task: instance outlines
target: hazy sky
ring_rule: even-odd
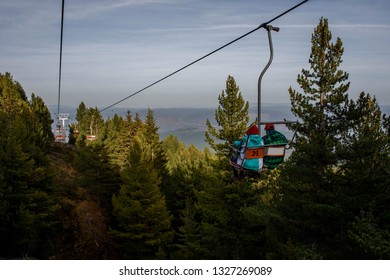
[[[63,47],[63,65],[61,95],[61,104],[77,106],[83,100],[87,106],[105,107],[131,94],[253,29],[300,2],[300,0],[81,0],[66,0]],[[274,61],[263,80],[263,103],[289,103],[288,89],[290,85],[299,91],[296,79],[302,68],[307,69],[313,30],[321,17],[327,18],[334,38],[341,37],[345,48],[341,69],[349,73],[350,97],[356,97],[362,91],[375,95],[381,105],[390,105],[389,85],[390,79],[390,0],[312,0],[271,24],[280,27],[280,33],[273,32],[274,52]],[[20,82],[29,96],[33,93],[41,96],[48,105],[57,104],[61,6],[61,0],[0,0],[0,73],[9,72]],[[269,56],[267,34],[263,28],[254,33],[159,84],[118,105],[120,107],[214,107],[218,105],[218,96],[224,88],[228,74],[234,77],[245,99],[251,102],[257,102],[257,79]]]

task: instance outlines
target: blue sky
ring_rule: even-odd
[[[63,49],[63,65],[61,95],[61,104],[76,106],[83,100],[87,106],[106,107],[253,29],[300,2],[299,0],[124,0],[66,0]],[[334,38],[340,37],[345,48],[341,69],[349,73],[350,88],[349,95],[354,98],[362,91],[375,95],[380,104],[390,105],[390,97],[388,89],[390,82],[390,2],[386,0],[312,0],[271,24],[280,27],[280,32],[273,33],[274,51],[273,63],[263,78],[262,101],[266,103],[289,103],[288,87],[299,89],[296,79],[302,68],[309,69],[310,38],[321,17],[327,18]],[[0,73],[9,72],[20,82],[28,95],[34,93],[41,96],[49,106],[57,103],[61,6],[61,0],[0,0]],[[224,88],[228,74],[234,77],[245,99],[253,103],[257,102],[257,79],[269,56],[266,30],[261,29],[206,59],[118,105],[131,108],[144,107],[214,107],[218,105],[218,96]]]

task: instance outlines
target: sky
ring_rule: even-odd
[[[143,88],[246,33],[297,4],[300,0],[95,0],[65,0],[61,90],[61,105],[78,106],[82,100],[89,107],[105,108]],[[273,32],[274,60],[262,80],[262,103],[286,104],[290,102],[288,92],[289,87],[300,90],[296,80],[302,69],[309,69],[309,59],[311,44],[311,36],[321,17],[328,19],[334,42],[340,36],[345,49],[340,69],[349,73],[350,97],[355,99],[363,91],[376,97],[380,105],[390,105],[389,85],[390,81],[390,0],[309,0],[308,2],[273,22],[272,25],[280,28],[280,32]],[[28,96],[32,93],[41,96],[47,105],[57,105],[60,50],[61,0],[0,0],[0,73],[10,72],[14,79],[22,85]],[[233,76],[244,98],[252,104],[257,102],[257,80],[269,57],[269,49],[266,29],[260,29],[235,43],[154,86],[117,105],[130,108],[209,107],[218,107],[218,97],[225,88],[228,75]]]

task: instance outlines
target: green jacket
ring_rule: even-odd
[[[275,130],[270,130],[263,138],[265,145],[269,145],[286,144],[288,142],[285,136],[281,133]],[[269,157],[271,156],[265,156],[263,162],[264,162],[264,166],[268,167],[269,169],[273,169],[275,168],[284,161],[284,156],[275,156]]]

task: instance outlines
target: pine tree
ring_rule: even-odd
[[[81,102],[78,107],[77,109],[76,116],[76,121],[80,124],[82,124],[87,113],[87,108],[84,102]]]
[[[200,237],[196,242],[192,241],[192,247],[196,249],[195,245],[201,248],[202,258],[209,259],[255,259],[264,258],[265,242],[264,238],[265,234],[265,224],[261,220],[265,214],[260,211],[256,214],[254,209],[260,202],[260,195],[264,191],[254,186],[249,181],[245,181],[228,184],[220,180],[220,177],[216,174],[209,174],[207,180],[202,183],[202,189],[197,192],[197,207],[201,219],[199,231]]]
[[[171,227],[171,217],[167,209],[165,199],[161,192],[159,187],[161,180],[159,173],[155,168],[152,160],[152,147],[145,143],[146,141],[141,135],[136,137],[133,145],[129,152],[128,161],[125,168],[121,174],[123,182],[118,195],[114,195],[112,199],[114,210],[114,214],[118,223],[118,229],[112,232],[117,241],[122,257],[132,259],[144,259],[167,258],[167,248],[173,238],[174,233]]]
[[[100,130],[102,130],[104,122],[101,114],[97,107],[93,108],[87,108],[83,101],[82,101],[77,109],[76,117],[77,123],[74,128],[78,130],[79,133],[78,140],[81,140],[85,138],[89,135],[94,135],[100,141],[102,141],[100,134]]]
[[[347,92],[349,87],[348,74],[339,69],[344,49],[340,38],[337,38],[336,43],[331,43],[332,36],[326,19],[321,18],[312,36],[312,47],[309,61],[311,70],[303,70],[297,79],[304,93],[289,89],[293,113],[300,119],[300,123],[293,126],[297,133],[297,139],[294,145],[294,150],[281,174],[280,181],[283,191],[283,198],[278,209],[282,214],[282,218],[273,223],[279,230],[283,240],[279,246],[282,250],[282,258],[358,258],[363,256],[354,248],[358,229],[365,229],[360,222],[353,225],[355,219],[365,220],[359,218],[359,212],[375,213],[380,230],[389,220],[382,213],[387,207],[389,200],[388,196],[384,196],[388,182],[389,169],[385,167],[388,163],[388,151],[385,147],[388,142],[381,119],[381,113],[374,99],[362,93],[357,102],[349,99]],[[352,240],[347,232],[353,228]]]
[[[285,242],[291,237],[292,243],[297,242],[304,255],[317,255],[316,250],[320,251],[321,255],[331,258],[343,241],[335,237],[342,227],[342,215],[340,205],[336,203],[338,189],[333,179],[338,163],[337,150],[340,144],[341,135],[348,129],[347,113],[349,102],[347,91],[349,87],[348,74],[338,68],[341,63],[344,50],[341,39],[337,38],[336,43],[331,43],[332,35],[328,27],[328,20],[322,17],[312,36],[312,46],[309,60],[310,70],[303,69],[297,80],[304,93],[300,93],[290,88],[289,90],[293,113],[299,118],[299,123],[293,126],[297,133],[294,151],[281,175],[284,198],[280,205],[286,219],[291,227],[286,229],[286,225],[281,225],[287,234]]]
[[[13,78],[11,74],[7,72],[5,74],[1,74],[0,72],[0,97],[2,97],[2,95],[4,88],[8,87],[12,84],[13,91],[16,95],[18,99],[25,101],[27,101],[27,97],[23,88],[19,82],[13,80]]]
[[[168,207],[173,216],[173,220],[172,224],[174,229],[177,233],[175,241],[176,246],[180,248],[174,257],[179,258],[190,259],[200,255],[200,242],[196,244],[195,235],[198,236],[195,227],[200,223],[195,216],[197,199],[196,194],[200,189],[204,181],[208,181],[209,177],[209,173],[213,173],[213,169],[208,161],[207,156],[211,156],[203,152],[198,150],[195,146],[191,145],[187,148],[177,137],[170,135],[163,140],[163,146],[167,159],[167,167],[169,174],[164,193],[166,197]]]
[[[348,231],[348,238],[353,241],[352,246],[353,246],[355,255],[351,257],[354,257],[359,256],[359,259],[375,259],[373,260],[383,259],[388,260],[390,257],[390,231],[378,225],[377,219],[373,215],[371,211],[367,213],[362,210],[359,216],[356,217],[354,222],[351,225]]]
[[[351,101],[348,117],[350,121],[350,128],[344,137],[343,146],[339,149],[340,159],[340,170],[337,174],[337,181],[340,185],[339,200],[342,206],[345,222],[349,234],[345,233],[354,241],[350,244],[352,258],[359,256],[366,258],[388,258],[390,254],[389,244],[386,240],[390,233],[390,157],[390,138],[386,128],[389,117],[382,114],[376,99],[363,92],[356,102]],[[372,237],[366,234],[372,228]],[[373,243],[378,243],[375,247]]]
[[[199,223],[196,219],[196,214],[197,214],[194,202],[189,197],[185,204],[185,209],[181,210],[182,226],[180,226],[178,230],[178,234],[180,242],[178,245],[179,251],[176,253],[179,259],[186,259],[190,260],[199,259],[201,256],[202,249],[200,246],[201,242],[200,241],[201,236],[199,227],[201,227]]]
[[[37,258],[47,257],[50,252],[50,238],[55,230],[55,225],[58,220],[58,207],[52,194],[52,190],[49,166],[46,152],[50,134],[48,130],[49,121],[46,108],[40,98],[32,97],[32,103],[29,103],[19,83],[13,81],[12,76],[0,74],[0,117],[2,128],[0,132],[0,173],[0,195],[1,207],[0,218],[1,222],[0,237],[3,257],[24,257],[29,256]]]
[[[92,144],[86,145],[85,141],[79,141],[76,151],[77,151],[74,161],[74,165],[81,174],[79,180],[81,186],[85,186],[90,192],[98,196],[102,207],[109,212],[106,216],[111,216],[111,199],[113,194],[117,192],[120,179],[119,176],[119,172],[116,167],[111,164],[107,151],[104,145],[96,141]]]
[[[247,127],[249,119],[248,113],[249,103],[245,102],[237,85],[233,77],[228,76],[226,83],[226,89],[219,96],[219,106],[215,113],[215,117],[218,127],[214,127],[207,118],[206,124],[208,129],[205,134],[206,140],[216,152],[218,156],[225,158],[229,156],[230,151],[229,146],[233,141],[242,138]]]
[[[312,45],[309,61],[310,66],[310,70],[302,70],[302,74],[298,75],[297,83],[301,86],[303,93],[299,93],[291,88],[289,90],[293,114],[299,118],[300,123],[292,126],[297,133],[297,143],[294,147],[296,152],[294,156],[300,156],[294,160],[302,162],[300,164],[308,164],[306,172],[310,172],[314,178],[307,178],[311,181],[318,176],[322,178],[327,169],[336,163],[336,158],[334,153],[334,149],[338,142],[340,134],[346,130],[347,124],[345,120],[348,97],[347,92],[349,88],[348,73],[338,69],[341,63],[344,50],[341,39],[337,38],[336,43],[331,43],[332,35],[328,27],[328,20],[321,18],[319,24],[315,29],[311,39]]]
[[[35,133],[38,141],[37,144],[41,149],[43,149],[48,146],[48,145],[54,138],[51,125],[52,125],[53,121],[51,117],[50,111],[49,111],[41,97],[32,94],[30,104],[34,117],[35,118],[31,119],[32,124],[31,129],[31,133]]]
[[[159,127],[157,126],[155,118],[152,110],[149,108],[146,117],[143,128],[144,129],[143,133],[145,138],[145,142],[150,146],[152,154],[152,160],[156,170],[159,170],[159,175],[164,179],[167,175],[166,162],[167,162],[165,154],[162,146],[162,142],[160,141],[158,131]]]
[[[181,224],[180,213],[184,207],[188,188],[188,184],[190,184],[189,174],[188,158],[189,154],[186,151],[185,145],[174,136],[170,135],[163,140],[162,144],[167,160],[166,168],[168,173],[166,177],[166,182],[164,187],[162,190],[166,198],[168,207],[173,216],[173,226],[175,230]]]
[[[356,102],[352,101],[349,107],[349,112],[350,128],[343,137],[342,147],[340,147],[339,152],[341,161],[340,167],[343,183],[350,187],[345,193],[350,199],[357,200],[352,204],[356,207],[354,215],[358,216],[362,208],[367,212],[373,205],[373,201],[378,202],[380,201],[379,197],[384,198],[383,194],[386,193],[386,186],[390,183],[388,175],[390,171],[389,162],[389,157],[390,149],[389,142],[390,138],[385,129],[385,122],[388,117],[383,116],[376,99],[363,92]],[[356,195],[360,195],[359,199]]]
[[[105,128],[106,132],[104,138],[104,143],[107,148],[111,163],[115,165],[121,169],[125,166],[130,148],[133,142],[134,137],[140,128],[132,119],[131,113],[129,111],[125,120],[122,116],[115,115],[112,120],[107,120],[105,124]]]

